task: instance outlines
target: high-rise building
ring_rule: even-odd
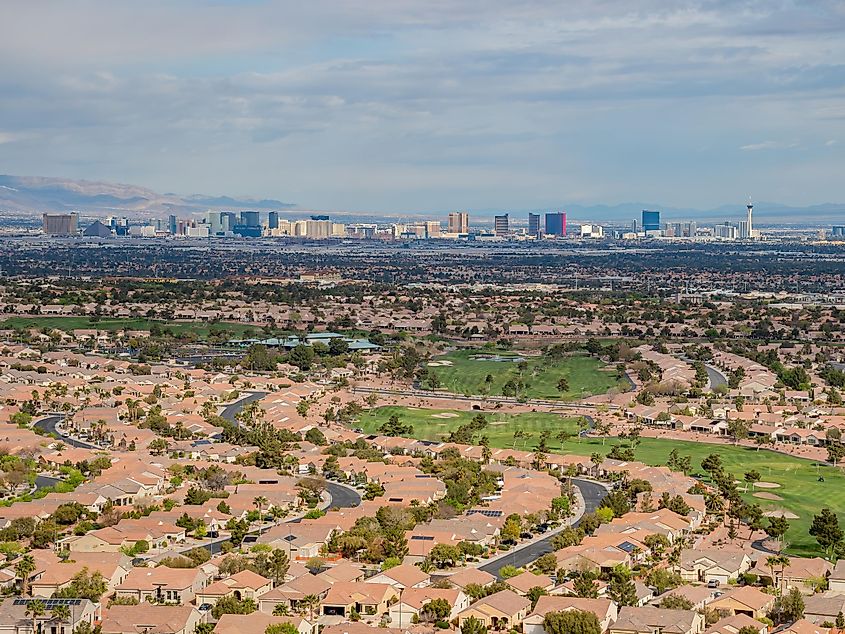
[[[642,210],[642,228],[644,232],[655,231],[660,231],[660,211]]]
[[[725,240],[736,240],[738,234],[736,226],[730,224],[728,221],[723,224],[717,225],[714,228],[714,237]]]
[[[306,221],[306,229],[305,236],[310,239],[325,239],[331,237],[332,233],[332,222],[329,220],[314,220],[310,219]]]
[[[502,215],[498,215],[494,216],[494,232],[496,236],[503,237],[509,235],[509,214]]]
[[[237,215],[233,212],[221,212],[221,228],[224,233],[230,232],[234,232],[234,228],[238,223]]]
[[[258,211],[242,211],[240,214],[241,224],[247,227],[260,227],[260,215]]]
[[[836,237],[840,238],[845,237],[845,226],[832,226],[831,237]]]
[[[424,227],[425,225],[425,234],[427,239],[437,238],[441,238],[441,225],[440,221],[426,221]]]
[[[748,238],[750,239],[754,237],[753,222],[752,215],[753,217],[753,205],[750,199],[746,207],[747,207],[747,222]]]
[[[537,238],[541,237],[540,220],[540,214],[528,213],[528,235]]]
[[[272,230],[273,229],[278,229],[279,225],[279,213],[276,211],[270,211],[268,214],[268,228]]]
[[[177,220],[176,216],[171,214],[168,220],[169,221],[168,225],[169,233],[173,235],[177,234]]]
[[[63,236],[74,235],[77,233],[78,225],[78,214],[74,212],[69,214],[50,214],[46,213],[42,214],[43,233],[47,235]]]
[[[466,212],[450,212],[448,219],[448,232],[452,234],[465,234],[469,232],[469,214]]]
[[[753,226],[753,205],[750,200],[746,206],[747,210],[746,220],[738,222],[738,239],[749,240],[755,237]]]
[[[566,235],[567,227],[567,216],[566,212],[555,212],[545,214],[545,233],[548,235],[553,235],[558,237],[562,237]]]

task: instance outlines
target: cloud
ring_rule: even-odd
[[[314,0],[310,2],[201,0],[168,1],[86,0],[79,2],[9,0],[7,10],[16,19],[0,22],[0,105],[4,132],[0,134],[0,166],[4,171],[135,182],[167,191],[248,194],[300,201],[313,206],[370,209],[531,206],[550,199],[564,203],[577,193],[599,202],[654,198],[681,206],[709,206],[743,194],[747,187],[838,196],[834,185],[790,167],[787,153],[769,152],[765,168],[751,164],[745,152],[794,148],[798,144],[766,139],[801,139],[803,152],[822,154],[827,139],[844,134],[845,60],[845,15],[835,3],[779,3],[690,0],[683,3],[572,0],[563,4],[537,0]],[[736,152],[737,138],[765,139],[744,145]],[[841,168],[836,151],[823,158]]]
[[[739,150],[748,151],[774,150],[781,149],[789,149],[797,147],[798,143],[785,143],[773,141],[766,141],[764,142],[751,144],[740,146]]]

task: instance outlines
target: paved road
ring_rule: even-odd
[[[49,434],[54,434],[61,439],[62,442],[69,446],[77,448],[100,449],[94,445],[68,437],[57,430],[56,425],[64,419],[64,415],[48,415],[34,422],[33,426]]]
[[[510,552],[507,556],[479,567],[479,569],[494,575],[498,575],[498,570],[505,565],[513,565],[517,567],[525,567],[543,555],[553,551],[551,544],[553,535],[518,548]],[[607,494],[607,489],[600,484],[589,480],[573,479],[573,483],[579,490],[583,497],[585,505],[585,513],[590,513],[597,509],[601,501]],[[575,527],[580,523],[580,519],[574,523]]]
[[[235,416],[248,404],[262,399],[268,393],[264,392],[251,392],[251,393],[228,405],[221,411],[220,416],[229,421],[235,423],[236,419]]]
[[[705,364],[705,368],[707,372],[711,390],[714,390],[720,386],[728,384],[727,378],[717,368]]]

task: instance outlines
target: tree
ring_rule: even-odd
[[[265,634],[298,634],[298,629],[292,622],[285,622],[283,623],[270,624],[265,629]]]
[[[802,593],[796,588],[792,588],[787,594],[777,597],[769,614],[769,618],[776,624],[791,623],[803,618],[805,605]]]
[[[564,612],[550,612],[545,615],[543,622],[543,628],[547,634],[601,634],[602,629],[597,617],[591,612],[576,610],[569,610]]]
[[[313,427],[306,432],[304,438],[306,441],[318,446],[324,446],[328,444],[327,440],[324,434],[319,428]]]
[[[538,572],[549,575],[554,573],[557,567],[557,560],[554,553],[546,553],[533,562],[533,569]]]
[[[566,377],[561,376],[558,381],[556,387],[558,391],[562,393],[570,390],[570,386]]]
[[[446,620],[451,613],[452,607],[446,599],[442,598],[436,598],[423,605],[420,611],[420,617],[427,622],[433,622]]]
[[[838,517],[828,508],[822,508],[820,514],[814,516],[809,532],[811,536],[815,537],[820,546],[830,555],[833,551],[834,547],[841,543],[843,539],[843,532],[839,524]]]
[[[105,594],[108,588],[107,582],[100,571],[94,571],[92,574],[87,567],[83,567],[80,571],[75,574],[69,584],[54,594],[58,598],[86,598],[94,602],[99,602],[103,594]]]
[[[45,615],[46,609],[44,602],[39,599],[35,599],[28,602],[25,611],[25,615],[31,617],[32,632],[34,634],[38,632],[37,627],[37,620]]]
[[[453,566],[461,560],[461,553],[459,547],[446,544],[437,544],[431,548],[427,558],[436,568],[445,568]]]
[[[611,572],[611,577],[608,586],[608,595],[620,606],[632,606],[636,605],[637,601],[636,587],[632,579],[632,575],[630,569],[623,565],[617,565]]]
[[[599,588],[595,582],[596,580],[594,573],[585,572],[576,577],[573,582],[573,588],[577,596],[583,598],[597,598]]]
[[[21,580],[21,592],[25,597],[28,593],[30,577],[35,570],[36,567],[34,558],[31,554],[26,554],[21,557],[15,566],[15,573]]]
[[[63,629],[61,626],[70,621],[71,617],[71,611],[68,605],[59,604],[52,608],[51,613],[51,618],[59,622],[60,627],[59,631]]]
[[[755,484],[761,480],[761,475],[757,470],[752,470],[744,473],[744,478],[745,482],[751,485],[751,488],[753,492]]]
[[[789,521],[782,515],[768,518],[768,524],[764,529],[768,536],[778,541],[780,545],[780,549],[783,549],[783,544],[782,539],[788,530],[789,526]]]
[[[476,617],[470,616],[461,623],[460,634],[487,634],[489,629],[478,619]]]
[[[278,586],[284,583],[285,578],[289,569],[290,563],[288,556],[283,550],[278,548],[273,550],[268,560],[268,572],[275,585]]]
[[[595,452],[591,454],[590,459],[591,462],[594,466],[594,476],[598,478],[598,469],[600,465],[604,462],[605,458],[599,453]]]
[[[212,615],[215,619],[219,619],[224,614],[237,614],[246,615],[256,611],[257,607],[255,603],[252,599],[238,600],[234,595],[229,595],[221,598],[217,601],[212,609]]]
[[[315,354],[314,348],[311,346],[303,344],[299,344],[291,351],[288,357],[288,362],[303,371],[309,370],[314,360]]]
[[[682,610],[688,611],[693,609],[693,603],[685,597],[676,595],[669,595],[660,602],[660,607],[665,609]]]

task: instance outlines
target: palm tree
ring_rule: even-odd
[[[69,605],[60,604],[51,609],[51,617],[59,623],[59,631],[61,631],[61,626],[66,623],[69,623],[71,618],[71,613]]]
[[[313,622],[314,620],[314,608],[319,604],[320,600],[318,596],[314,594],[308,594],[302,598],[300,602],[308,611],[310,617],[310,621]]]
[[[253,499],[253,504],[257,507],[259,515],[259,527],[258,525],[259,534],[260,536],[263,522],[263,517],[262,513],[264,505],[268,503],[268,499],[264,496],[258,496]]]
[[[34,599],[29,601],[26,607],[25,615],[31,617],[32,629],[33,634],[37,634],[37,620],[44,615],[46,610],[45,605],[40,599]]]
[[[35,561],[33,555],[27,554],[22,556],[15,566],[15,572],[21,579],[21,594],[25,596],[28,592],[30,577],[35,570]]]

